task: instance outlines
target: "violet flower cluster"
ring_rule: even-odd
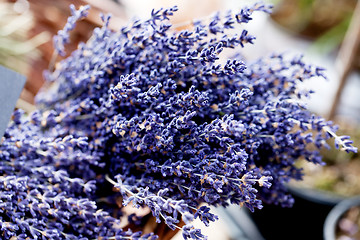
[[[325,140],[335,138],[336,146],[346,151],[356,151],[347,137],[337,136],[335,126],[308,111],[301,101],[312,93],[299,88],[299,82],[324,76],[323,69],[304,63],[301,57],[290,57],[280,54],[264,57],[252,63],[235,57],[221,63],[220,54],[226,49],[242,48],[256,39],[245,30],[234,34],[235,25],[242,26],[251,21],[254,11],[269,12],[270,8],[262,3],[235,12],[219,13],[206,20],[193,22],[190,30],[175,31],[168,20],[176,12],[176,7],[152,12],[148,20],[137,20],[115,32],[107,28],[110,16],[102,16],[104,27],[95,29],[87,43],[83,43],[66,59],[56,64],[55,70],[45,74],[49,86],[37,96],[37,110],[28,116],[17,110],[0,146],[0,212],[1,236],[6,239],[156,239],[155,235],[123,229],[119,219],[126,205],[149,208],[158,223],[162,222],[172,229],[180,229],[185,239],[207,239],[192,223],[197,217],[206,225],[217,219],[208,207],[235,204],[251,209],[262,208],[262,202],[291,206],[293,200],[286,191],[285,184],[291,179],[301,179],[302,173],[295,165],[295,160],[304,159],[322,165],[318,148],[327,147]],[[141,219],[131,215],[132,223],[141,223]],[[122,199],[122,206],[114,205],[115,199]],[[58,52],[63,52],[63,44],[59,44]],[[180,220],[185,224],[179,228]]]

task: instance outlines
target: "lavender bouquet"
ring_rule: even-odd
[[[0,145],[0,215],[1,237],[7,239],[156,239],[155,234],[136,232],[122,228],[119,216],[124,215],[123,207],[131,203],[135,208],[148,207],[158,222],[164,222],[171,230],[180,229],[185,239],[206,239],[204,235],[191,224],[197,217],[206,225],[217,219],[208,206],[226,206],[236,204],[251,209],[262,208],[262,202],[291,206],[293,201],[284,185],[291,179],[301,179],[302,173],[293,163],[300,158],[322,165],[318,149],[326,146],[325,139],[334,138],[336,146],[346,151],[356,151],[348,137],[336,136],[336,126],[309,112],[301,101],[312,93],[298,88],[298,82],[324,76],[323,69],[304,63],[301,57],[290,57],[280,54],[274,54],[249,64],[239,56],[220,63],[219,56],[223,50],[241,48],[256,39],[245,30],[238,34],[231,31],[237,23],[242,27],[251,20],[254,11],[269,12],[270,8],[262,3],[236,12],[219,13],[205,20],[192,22],[190,30],[174,31],[168,19],[176,11],[176,7],[152,12],[150,19],[143,21],[137,20],[115,33],[108,28],[110,16],[102,16],[104,23],[102,28],[95,29],[90,39],[64,60],[56,64],[55,69],[44,74],[49,86],[37,96],[37,110],[29,115],[16,111]],[[55,38],[56,53],[65,54],[65,45],[69,40],[69,33],[77,20],[86,16],[88,7],[81,7],[78,11],[72,6],[72,15],[64,29]],[[128,220],[134,224],[141,223],[141,217],[131,215]],[[113,207],[117,199],[123,200],[121,206]]]

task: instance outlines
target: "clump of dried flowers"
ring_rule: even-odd
[[[309,112],[300,100],[312,92],[298,89],[298,82],[323,76],[323,69],[304,63],[301,57],[290,58],[281,54],[264,57],[253,63],[245,63],[244,59],[233,58],[222,64],[217,60],[224,49],[241,47],[255,40],[245,29],[240,34],[228,32],[237,24],[244,25],[251,20],[254,11],[269,12],[269,6],[256,4],[236,12],[219,13],[204,21],[193,21],[191,30],[174,31],[168,19],[176,11],[176,7],[152,12],[150,18],[144,21],[136,20],[116,33],[108,29],[109,16],[102,16],[105,26],[94,30],[93,35],[66,59],[56,64],[55,69],[44,74],[51,86],[37,96],[37,110],[28,116],[17,110],[0,146],[0,206],[1,236],[5,239],[122,239],[154,239],[155,235],[122,229],[114,213],[122,214],[122,209],[114,209],[108,203],[121,196],[124,205],[131,204],[136,207],[148,206],[157,222],[163,222],[172,229],[181,228],[184,238],[200,239],[207,238],[191,224],[197,217],[206,225],[217,219],[208,206],[236,204],[253,209],[262,207],[262,201],[289,206],[293,201],[283,185],[291,179],[301,179],[302,172],[293,164],[299,157],[321,165],[321,157],[318,151],[308,146],[324,147],[326,138],[334,138],[338,147],[347,151],[356,151],[347,137],[340,137],[335,134],[336,126]],[[56,51],[63,55],[69,32],[78,19],[86,16],[87,7],[73,9],[68,24],[56,38]],[[130,216],[134,223],[138,222],[136,216]],[[179,220],[184,221],[184,226],[178,227]]]

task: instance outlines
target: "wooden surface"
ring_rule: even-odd
[[[339,85],[336,92],[328,117],[329,119],[333,119],[337,113],[337,109],[339,105],[344,87],[345,87],[348,77],[351,72],[355,67],[359,61],[360,47],[360,1],[358,1],[356,8],[355,8],[351,22],[341,46],[337,57],[336,64],[337,71],[339,72]]]

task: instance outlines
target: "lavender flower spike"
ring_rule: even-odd
[[[73,4],[71,4],[70,7],[71,12],[71,16],[67,18],[67,23],[65,24],[64,29],[58,31],[58,35],[54,36],[53,42],[54,40],[54,46],[55,50],[59,55],[64,56],[65,56],[65,44],[69,43],[69,32],[75,28],[76,22],[84,18],[88,15],[88,11],[91,7],[89,5],[81,6],[77,11]]]

